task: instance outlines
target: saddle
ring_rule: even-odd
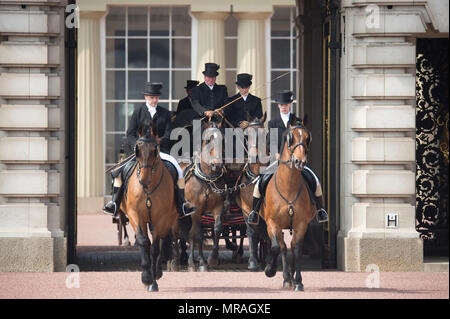
[[[315,194],[317,186],[315,178],[312,173],[308,170],[303,169],[305,170],[302,170],[302,177],[305,179],[309,195],[312,203],[316,203],[316,198],[314,194]],[[269,174],[260,174],[261,178],[259,184],[259,191],[263,198],[265,196],[265,192],[268,184],[273,175],[273,173]]]

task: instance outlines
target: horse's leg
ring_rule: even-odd
[[[212,214],[215,216],[214,232],[213,243],[213,247],[211,252],[208,258],[208,266],[214,266],[218,265],[219,260],[218,256],[219,246],[219,239],[220,235],[222,232],[223,225],[222,224],[222,209],[216,209],[216,212]]]
[[[160,254],[161,249],[160,248],[160,238],[153,238],[153,241],[151,249],[152,259],[151,258],[152,266],[152,270],[154,275],[154,279],[150,287],[149,286],[149,291],[159,291],[158,286],[156,280],[162,277],[162,270]]]
[[[282,234],[281,228],[280,230],[271,220],[267,221],[268,229],[268,234],[270,238],[271,242],[271,248],[269,254],[269,262],[265,269],[265,273],[267,277],[271,277],[275,276],[277,269],[278,256],[279,256],[281,250],[278,238],[280,238]]]
[[[193,221],[193,223],[189,234],[190,252],[188,260],[188,270],[195,273],[196,269],[195,260],[194,256],[195,250],[195,245],[197,241],[197,233],[199,230],[200,226],[198,221]],[[196,214],[201,214],[201,212],[196,212]]]
[[[292,287],[291,265],[290,264],[287,259],[287,247],[284,241],[283,236],[283,232],[280,239],[279,237],[279,240],[282,258],[283,274],[283,280],[284,278],[283,284],[283,288],[288,288]]]
[[[242,257],[244,252],[243,251],[243,246],[244,238],[246,234],[246,229],[245,225],[240,225],[239,229],[240,241],[239,247],[237,251],[237,262],[240,263],[242,262]]]
[[[136,242],[139,247],[140,251],[141,259],[141,266],[143,270],[141,277],[142,282],[143,282],[147,289],[149,289],[149,287],[154,281],[154,276],[153,274],[151,258],[150,254],[151,244],[150,240],[148,236],[146,224],[142,223],[143,224],[138,226],[136,236]]]
[[[301,268],[300,265],[301,258],[303,246],[303,241],[307,226],[307,225],[298,230],[294,231],[294,235],[292,239],[291,246],[293,257],[293,269],[295,269],[294,284],[294,291],[303,291],[304,289],[302,282]]]
[[[197,237],[196,238],[198,243],[199,259],[199,270],[200,272],[204,272],[208,270],[207,266],[208,266],[207,260],[206,259],[204,255],[203,248],[203,229],[201,224],[197,233]]]
[[[248,218],[244,215],[244,219],[246,223],[247,231],[247,235],[249,243],[249,252],[248,269],[252,271],[257,271],[259,267],[258,266],[258,260],[256,256],[258,247],[258,236],[257,232],[253,226],[248,223]]]
[[[187,253],[187,249],[186,240],[184,239],[180,239],[179,242],[179,246],[181,249],[181,253],[179,259],[180,257],[180,264],[183,265],[187,265],[188,257]]]

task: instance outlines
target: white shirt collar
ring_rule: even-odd
[[[247,97],[248,99],[248,93],[247,95],[243,96],[245,95],[241,95],[244,101],[246,101]]]
[[[286,114],[281,113],[281,110],[280,113],[281,118],[283,121],[286,127],[290,117],[290,112],[289,112]]]
[[[211,86],[210,86],[205,83],[210,89],[211,90],[213,90],[214,86],[214,84]]]
[[[153,118],[156,112],[156,110],[157,106],[150,106],[146,100],[146,105],[150,114],[151,114],[152,119]]]

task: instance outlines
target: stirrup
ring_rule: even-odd
[[[189,216],[195,213],[195,207],[186,207],[186,206],[188,202],[184,202],[182,205],[182,211],[183,215],[179,217],[181,217],[181,218]],[[186,208],[190,208],[193,209],[189,212],[185,212],[187,211]]]
[[[319,209],[316,216],[318,223],[323,223],[328,222],[328,213],[322,208],[320,209]],[[320,213],[322,213],[325,218],[323,219],[319,218]]]
[[[106,204],[103,208],[103,213],[115,217],[117,212],[117,205],[114,201],[110,201],[110,202]],[[111,212],[108,208],[107,210],[107,205],[110,204],[111,202],[114,206],[114,210],[112,211]]]

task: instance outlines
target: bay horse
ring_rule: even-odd
[[[247,235],[249,243],[249,252],[248,269],[252,271],[258,270],[258,243],[261,243],[262,252],[266,250],[264,244],[267,238],[267,234],[266,225],[263,220],[257,225],[252,225],[248,223],[248,216],[252,209],[253,193],[257,178],[259,177],[260,171],[265,165],[261,164],[257,155],[258,153],[258,140],[249,137],[248,137],[247,147],[249,155],[257,160],[252,161],[248,161],[244,167],[239,183],[246,185],[245,187],[240,188],[235,197],[237,204],[242,210],[247,228]],[[249,114],[247,114],[249,124],[246,129],[247,136],[248,135],[258,136],[258,129],[263,128],[266,120],[266,114],[265,112],[262,118],[249,119]],[[263,262],[263,258],[264,253],[260,253],[260,261]]]
[[[121,203],[121,210],[127,214],[130,223],[136,235],[136,242],[140,250],[142,271],[141,280],[148,291],[158,291],[158,285],[156,280],[162,277],[162,259],[168,259],[166,255],[170,253],[169,249],[172,243],[172,234],[178,223],[178,213],[176,209],[173,178],[159,156],[159,138],[156,133],[156,128],[152,121],[147,120],[139,129],[139,136],[134,149],[136,157],[136,164],[130,177],[124,199]],[[148,233],[148,226],[151,230],[153,243],[151,243]]]
[[[223,160],[216,152],[216,148],[207,149],[207,140],[203,140],[201,148],[202,154],[193,161],[195,162],[186,168],[185,175],[185,192],[186,198],[196,209],[195,213],[191,215],[192,219],[192,225],[189,236],[190,250],[188,261],[188,269],[195,272],[196,268],[194,257],[195,245],[198,244],[199,262],[199,271],[206,271],[210,267],[218,265],[219,236],[222,232],[222,219],[225,211],[229,210],[229,201],[224,200],[224,196],[220,188],[224,182],[223,179],[224,171]],[[203,228],[201,222],[202,215],[208,212],[212,214],[214,218],[214,226],[213,247],[207,261],[203,253]],[[217,123],[211,120],[203,123],[203,131],[212,133],[210,143],[217,139],[217,134],[221,134],[222,121]],[[205,153],[210,160],[205,161]]]
[[[277,169],[267,186],[265,200],[261,208],[261,215],[266,221],[268,235],[271,241],[271,248],[269,252],[269,262],[264,270],[267,277],[272,277],[276,274],[278,255],[282,253],[283,275],[283,288],[294,287],[294,291],[303,291],[300,262],[303,245],[303,240],[309,224],[317,213],[310,199],[306,183],[301,172],[307,162],[307,152],[311,135],[308,129],[304,126],[303,122],[293,117],[289,122],[284,136],[279,164]],[[292,256],[290,266],[287,262],[287,248],[283,238],[283,229],[290,229],[293,234],[291,245]]]

